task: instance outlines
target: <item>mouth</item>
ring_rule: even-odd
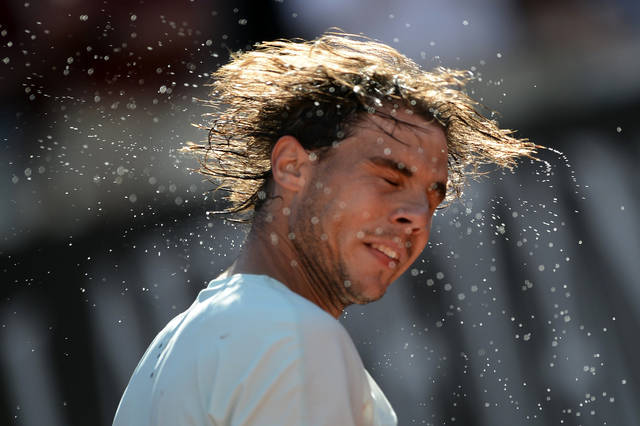
[[[386,267],[390,269],[395,269],[399,262],[400,258],[400,254],[396,250],[389,246],[383,244],[375,243],[364,243],[368,248],[374,257],[375,257]]]

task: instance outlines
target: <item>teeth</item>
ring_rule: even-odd
[[[397,253],[392,249],[388,247],[380,245],[374,244],[372,244],[372,247],[377,250],[380,251],[389,257],[397,260],[399,257]]]

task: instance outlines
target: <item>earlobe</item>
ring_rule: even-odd
[[[271,157],[272,173],[274,181],[280,186],[292,191],[297,192],[303,188],[307,180],[306,176],[309,160],[308,155],[298,140],[294,137],[290,135],[286,135],[279,138],[272,150]]]

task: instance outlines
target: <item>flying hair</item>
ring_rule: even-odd
[[[500,128],[497,122],[482,113],[484,109],[465,92],[465,85],[474,78],[472,72],[439,67],[431,71],[424,71],[413,61],[387,45],[362,36],[330,32],[312,41],[298,40],[280,40],[258,43],[252,51],[233,53],[230,62],[220,67],[213,75],[211,95],[205,103],[213,109],[203,117],[208,124],[199,126],[208,130],[208,140],[200,144],[188,143],[182,150],[195,154],[199,162],[198,171],[226,193],[230,206],[218,213],[226,213],[232,220],[251,222],[255,213],[269,197],[269,184],[271,180],[271,150],[282,135],[295,136],[304,148],[318,153],[319,157],[341,140],[351,136],[354,125],[367,114],[382,114],[389,108],[404,108],[442,124],[447,140],[449,178],[447,184],[447,203],[461,196],[466,183],[485,174],[487,164],[512,170],[520,157],[533,158],[539,146],[527,140],[515,137],[512,130]]]

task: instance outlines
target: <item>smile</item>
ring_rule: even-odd
[[[376,244],[371,244],[370,246],[384,254],[394,260],[398,260],[399,256],[396,252],[396,251],[387,246]]]
[[[370,244],[365,244],[369,249],[372,255],[386,268],[395,269],[398,265],[400,256],[396,251],[389,247],[384,245],[379,244],[375,244],[369,243]]]

